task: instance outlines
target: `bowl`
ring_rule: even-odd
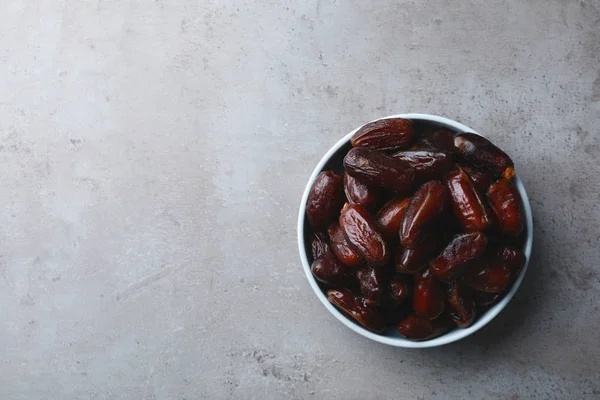
[[[306,205],[310,189],[318,175],[321,171],[330,169],[342,171],[343,167],[342,162],[345,155],[351,148],[350,139],[360,127],[347,134],[340,140],[325,154],[316,167],[309,179],[303,194],[298,215],[298,244],[301,262],[310,285],[319,299],[330,313],[338,320],[350,329],[363,336],[377,342],[397,347],[412,348],[424,348],[435,347],[451,343],[464,338],[479,330],[497,316],[506,306],[519,288],[528,267],[531,253],[533,237],[533,227],[531,209],[526,191],[518,175],[513,178],[513,182],[521,195],[525,217],[524,238],[523,250],[527,261],[509,291],[505,293],[502,299],[477,318],[474,324],[467,328],[457,328],[443,335],[429,340],[421,341],[408,340],[400,335],[394,327],[389,327],[381,334],[374,333],[364,328],[345,315],[329,302],[326,295],[327,288],[318,283],[310,271],[309,254],[311,254],[310,229],[306,215]],[[413,120],[416,129],[425,126],[444,128],[457,132],[472,132],[483,136],[473,129],[465,125],[450,119],[430,114],[423,114],[411,113],[393,115],[382,118],[404,118]]]

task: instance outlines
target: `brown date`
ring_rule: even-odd
[[[388,243],[393,243],[398,241],[398,233],[406,210],[410,201],[409,197],[398,196],[387,202],[378,212],[376,216],[376,222],[385,238]]]
[[[414,169],[415,179],[416,182],[426,182],[432,180],[441,179],[444,175],[451,167],[453,165],[453,161],[449,153],[428,151],[399,151],[391,155],[393,158],[404,161],[410,165]]]
[[[513,276],[518,275],[521,270],[524,266],[526,262],[526,257],[523,251],[519,247],[511,245],[502,245],[495,250],[495,256],[510,266]]]
[[[374,220],[363,206],[355,204],[345,206],[339,218],[339,222],[348,241],[366,261],[370,265],[377,266],[385,264],[388,261],[389,253],[387,245],[378,229]]]
[[[344,176],[344,188],[347,199],[350,204],[359,204],[370,209],[376,207],[379,198],[379,194],[377,189],[368,186],[357,179],[346,173]]]
[[[429,261],[435,254],[438,250],[440,242],[438,233],[431,232],[426,234],[423,240],[416,245],[414,249],[408,249],[400,246],[397,251],[395,257],[395,265],[397,273],[408,274],[413,274],[420,273],[428,267]]]
[[[391,304],[393,307],[397,307],[403,304],[406,300],[410,298],[412,294],[412,283],[410,277],[404,276],[399,276],[391,280],[389,287],[389,296],[391,300]]]
[[[492,182],[492,176],[488,172],[471,167],[467,166],[460,166],[467,174],[471,179],[475,187],[480,194],[484,194],[487,190]]]
[[[456,235],[448,245],[444,249],[441,254],[430,262],[430,269],[432,274],[439,279],[445,281],[452,281],[462,274],[466,269],[470,267],[472,261],[481,256],[485,251],[487,244],[487,238],[482,232],[475,232],[474,233],[462,234]]]
[[[340,209],[344,203],[344,194],[342,181],[342,177],[333,171],[323,171],[317,177],[309,193],[308,199],[306,207],[308,220],[315,230],[321,230],[326,229],[330,222],[334,220],[339,214]]]
[[[429,149],[433,150],[442,151],[451,154],[453,153],[454,143],[454,133],[446,129],[442,128],[429,134],[424,135],[420,141],[418,142],[416,146],[419,146],[419,149]]]
[[[502,293],[507,286],[511,277],[511,269],[506,263],[496,257],[489,257],[469,269],[464,276],[464,282],[469,286],[476,290],[491,293]]]
[[[516,236],[520,234],[524,225],[524,221],[521,197],[516,188],[509,179],[501,179],[491,185],[487,191],[487,195],[489,203],[496,218],[497,223],[502,233],[509,236]]]
[[[455,216],[461,223],[467,232],[480,231],[486,230],[491,226],[493,221],[485,203],[475,187],[472,181],[461,167],[457,167],[446,176],[445,180],[445,184],[452,200],[452,208]]]
[[[474,322],[476,313],[475,312],[475,304],[473,298],[473,294],[471,289],[455,281],[450,284],[448,288],[448,298],[449,312],[452,319],[458,327],[465,328],[469,326]]]
[[[445,306],[445,299],[444,292],[439,282],[435,279],[428,269],[422,274],[415,277],[415,280],[413,292],[413,306],[415,313],[419,316],[426,318],[433,319],[439,316],[443,313]]]
[[[462,133],[454,136],[454,149],[457,155],[468,164],[478,168],[484,169],[492,173],[496,177],[501,176],[508,179],[512,178],[515,174],[513,162],[509,156],[485,138],[474,133]]]
[[[496,302],[499,299],[500,295],[495,293],[489,293],[485,292],[475,291],[474,294],[474,300],[476,307],[480,307],[480,308],[489,306]]]
[[[424,228],[438,217],[447,208],[448,200],[448,196],[444,187],[439,181],[430,181],[420,186],[412,197],[404,216],[400,230],[400,241],[405,248],[415,248],[418,243],[422,240]]]
[[[391,189],[402,192],[409,190],[413,184],[414,178],[414,171],[412,167],[404,161],[395,159],[384,153],[379,151],[362,148],[353,148],[348,152],[343,161],[347,173],[370,186]]]
[[[341,227],[338,222],[334,222],[329,226],[328,232],[332,250],[336,257],[344,264],[351,267],[357,267],[363,265],[365,262],[364,258],[359,254],[347,240]]]
[[[363,297],[373,303],[380,304],[385,294],[385,278],[380,268],[366,267],[358,270],[357,275],[361,292]]]
[[[347,314],[360,324],[366,328],[377,333],[381,333],[385,326],[385,321],[383,316],[377,309],[372,307],[363,299],[359,297],[355,297],[353,293],[349,290],[344,288],[338,289],[330,289],[327,293],[328,300]]]
[[[321,232],[313,233],[313,237],[311,245],[312,255],[314,260],[327,253],[331,250],[327,236]]]
[[[350,268],[344,265],[330,253],[321,256],[314,261],[311,266],[311,271],[315,278],[321,282],[330,285],[343,285],[349,283],[354,277],[354,271]]]
[[[378,149],[384,149],[404,147],[408,147],[414,140],[413,123],[411,120],[400,118],[390,118],[386,119],[382,119],[366,124],[355,133],[351,140],[352,147],[362,147]]]
[[[422,340],[431,339],[441,335],[449,330],[451,326],[447,318],[442,317],[432,320],[415,315],[410,315],[400,323],[398,327],[398,331],[400,334],[408,339],[417,340]]]

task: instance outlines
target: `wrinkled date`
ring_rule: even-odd
[[[392,154],[393,158],[404,161],[414,169],[415,181],[420,183],[432,180],[441,179],[444,175],[453,165],[453,161],[449,153],[428,151],[401,151],[396,153]]]
[[[426,271],[422,274],[415,277],[415,280],[413,294],[413,306],[415,313],[419,316],[430,319],[433,319],[441,315],[445,307],[445,299],[444,292],[440,283],[433,277],[429,271]]]
[[[482,255],[486,248],[487,244],[487,239],[483,233],[479,232],[463,234],[457,235],[444,249],[440,255],[432,260],[430,264],[430,269],[432,274],[439,279],[445,281],[450,281],[455,279],[459,276],[469,267],[471,262]]]
[[[347,240],[341,227],[336,221],[330,225],[328,230],[331,249],[337,258],[344,264],[353,267],[357,267],[363,265],[365,262],[364,258],[361,256]]]
[[[344,288],[339,289],[332,289],[328,290],[327,295],[328,300],[337,307],[339,308],[363,326],[368,329],[377,333],[382,332],[385,326],[384,316],[375,308],[370,306],[363,298],[355,297],[353,293],[349,290]]]
[[[451,327],[450,321],[446,318],[442,317],[433,320],[415,315],[410,315],[402,321],[401,321],[398,327],[398,331],[400,334],[408,339],[417,340],[424,340],[436,337],[448,331]]]
[[[378,190],[368,186],[362,182],[348,174],[344,174],[344,188],[349,204],[359,204],[367,208],[373,208],[377,205],[379,196]]]
[[[458,156],[466,163],[478,168],[488,170],[496,176],[502,176],[508,179],[512,178],[515,174],[513,162],[509,156],[485,138],[479,135],[472,133],[462,133],[454,136],[454,149]]]
[[[413,123],[411,120],[400,118],[390,118],[375,121],[365,125],[356,132],[351,139],[352,146],[357,147],[362,147],[378,149],[384,149],[404,147],[408,147],[414,140]]]
[[[353,269],[349,268],[336,259],[334,255],[330,253],[327,253],[316,259],[312,264],[311,271],[315,278],[321,282],[331,286],[348,284],[354,277]]]
[[[385,291],[385,286],[383,272],[378,268],[366,267],[358,270],[357,275],[361,292],[364,298],[376,304],[381,304]]]
[[[345,157],[343,162],[347,173],[368,185],[378,187],[395,190],[401,192],[408,191],[412,186],[414,179],[414,170],[409,164],[402,160],[398,160],[379,151],[362,148],[352,148]]]
[[[486,139],[473,133],[457,133],[422,123],[399,118],[390,118],[369,123],[357,131],[351,139],[352,148],[343,157],[343,174],[328,170],[320,173],[310,190],[306,207],[307,227],[304,233],[305,249],[312,253],[311,271],[320,288],[326,288],[328,300],[359,325],[375,333],[389,332],[384,327],[395,326],[400,334],[410,340],[426,340],[442,335],[452,328],[466,328],[474,324],[479,315],[499,301],[522,275],[527,259],[523,250],[525,218],[524,207],[519,190],[511,180],[515,173],[512,159]],[[341,155],[341,151],[327,162],[337,172]]]
[[[450,284],[448,288],[448,298],[449,312],[452,319],[458,327],[465,328],[471,325],[475,319],[475,305],[472,291],[468,288],[456,281]]]
[[[438,181],[431,181],[422,185],[414,194],[405,213],[400,230],[400,240],[403,246],[407,248],[415,248],[422,238],[424,233],[424,228],[438,217],[446,209],[448,201],[448,197],[444,186]]]
[[[309,222],[315,230],[321,230],[326,229],[330,222],[336,219],[344,202],[344,194],[342,181],[342,177],[333,171],[324,171],[318,175],[309,193],[306,209]]]
[[[376,222],[385,238],[388,243],[393,243],[399,241],[398,234],[405,213],[409,203],[410,203],[410,197],[399,196],[392,199],[383,206],[376,215]]]
[[[479,231],[483,231],[487,229],[491,226],[493,221],[486,205],[483,199],[475,188],[472,181],[462,168],[458,167],[446,176],[445,181],[446,187],[452,200],[452,208],[455,216],[460,221],[467,232]]]
[[[376,266],[385,264],[388,260],[389,254],[388,248],[373,219],[368,212],[363,206],[356,204],[345,206],[340,216],[339,222],[349,243],[362,255],[368,264]]]
[[[501,179],[491,185],[487,191],[487,196],[498,225],[502,233],[513,237],[519,235],[523,228],[524,222],[521,197],[512,182],[506,179]]]
[[[326,235],[321,232],[317,232],[313,234],[311,246],[312,255],[314,260],[327,253],[330,252],[331,249]]]

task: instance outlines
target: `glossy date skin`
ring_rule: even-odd
[[[426,234],[423,240],[416,245],[414,249],[409,249],[401,247],[401,246],[397,249],[395,259],[395,268],[397,273],[408,274],[417,274],[428,268],[429,262],[439,249],[440,239],[440,235],[436,232],[431,232]]]
[[[410,197],[399,196],[392,199],[381,208],[376,215],[376,221],[379,228],[388,243],[393,243],[399,241],[398,233],[405,213],[410,201]]]
[[[486,193],[493,180],[491,174],[485,171],[471,167],[465,166],[460,166],[467,174],[471,179],[474,185],[478,192],[478,193],[482,195]]]
[[[388,247],[374,220],[368,212],[363,206],[356,204],[345,206],[340,216],[339,221],[345,236],[348,241],[365,260],[369,265],[376,266],[384,265],[388,261],[389,253]]]
[[[445,179],[445,185],[450,195],[453,211],[455,216],[461,222],[466,232],[483,231],[491,227],[493,221],[489,211],[482,197],[475,188],[473,182],[461,167],[457,167],[447,175]]]
[[[351,267],[358,267],[364,265],[365,261],[364,259],[347,240],[341,227],[338,222],[334,222],[330,226],[328,230],[330,245],[332,251],[338,259],[340,261],[344,264]]]
[[[458,327],[465,328],[473,324],[476,314],[472,290],[457,281],[453,281],[448,287],[448,299],[449,313],[452,319]]]
[[[375,121],[365,125],[356,132],[351,139],[351,143],[353,147],[363,147],[377,149],[404,148],[409,146],[414,140],[413,123],[411,120],[400,118],[389,118]]]
[[[434,338],[441,335],[449,330],[451,326],[449,320],[443,316],[434,320],[418,316],[413,314],[405,318],[398,326],[398,331],[400,334],[408,339],[415,340],[425,340]]]
[[[369,186],[348,174],[344,174],[344,189],[347,199],[350,204],[359,204],[369,209],[372,209],[377,206],[379,195],[378,190]]]
[[[412,167],[404,161],[396,159],[382,152],[364,148],[353,148],[348,152],[343,161],[347,173],[352,176],[370,186],[395,190],[399,192],[409,191],[413,184],[414,178],[414,171]]]
[[[332,286],[349,284],[354,279],[354,271],[343,264],[331,253],[326,253],[315,260],[311,266],[311,271],[317,280],[325,284]]]
[[[502,293],[509,283],[511,276],[511,268],[504,262],[496,257],[492,256],[483,260],[472,267],[465,273],[464,278],[465,283],[472,288],[478,291],[490,293]]]
[[[431,273],[428,270],[423,273],[415,277],[414,289],[413,292],[413,307],[416,315],[430,319],[434,319],[441,315],[445,308],[445,296],[441,284],[435,279]]]
[[[400,151],[392,154],[391,156],[396,159],[404,161],[414,169],[415,177],[415,182],[421,183],[441,179],[444,175],[453,165],[453,160],[449,153],[420,150],[422,151]]]
[[[432,274],[439,279],[445,281],[451,281],[459,277],[466,269],[470,267],[471,263],[483,254],[487,246],[487,238],[482,232],[475,232],[474,233],[462,234],[457,235],[444,249],[440,255],[432,260],[430,264],[430,269]]]
[[[498,226],[503,234],[513,237],[518,236],[524,228],[524,218],[523,214],[522,201],[519,193],[511,181],[504,179],[500,179],[491,185],[487,191],[487,197]]]
[[[309,222],[316,231],[325,230],[331,221],[336,219],[344,202],[343,180],[341,176],[333,171],[323,171],[317,177],[309,193],[306,209]]]
[[[445,187],[438,181],[431,181],[422,185],[414,194],[405,213],[400,230],[400,241],[405,248],[415,248],[422,239],[424,235],[424,228],[432,222],[441,214],[446,210],[448,203],[448,197]]]
[[[522,249],[516,246],[512,245],[501,245],[495,249],[495,257],[496,257],[504,262],[511,268],[513,276],[517,276],[526,263],[526,257]]]
[[[355,297],[353,293],[350,290],[343,288],[333,289],[328,290],[327,295],[328,300],[347,314],[364,327],[376,333],[381,333],[385,326],[385,321],[383,316],[376,308],[369,306],[368,302],[364,299],[359,297]]]
[[[513,177],[515,173],[514,168],[514,163],[508,155],[482,136],[472,133],[462,133],[454,136],[454,149],[459,158],[469,165],[489,171],[496,177],[503,177],[509,179]]]

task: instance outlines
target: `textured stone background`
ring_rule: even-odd
[[[503,399],[596,399],[600,397],[599,227],[600,223],[600,0],[394,1],[155,0],[151,1],[0,0],[0,250],[0,399],[390,399],[498,398]],[[301,269],[296,246],[296,213],[305,183],[318,160],[343,134],[374,117],[403,112],[430,112],[454,118],[483,132],[512,155],[531,198],[536,227],[534,257],[523,287],[505,312],[475,336],[440,349],[404,350],[369,342],[338,323],[315,298]]]

